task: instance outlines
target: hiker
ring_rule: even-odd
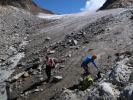
[[[82,66],[85,72],[84,74],[86,75],[90,74],[88,70],[88,65],[89,63],[93,63],[93,64],[98,71],[99,71],[99,69],[95,63],[95,61],[93,61],[97,58],[96,54],[92,54],[94,55],[88,55],[83,61],[81,65],[81,68]]]
[[[44,57],[46,58],[46,72],[47,78],[47,82],[49,82],[51,77],[51,72],[52,68],[55,68],[55,63],[53,59],[48,57],[49,56]]]

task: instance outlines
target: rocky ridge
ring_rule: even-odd
[[[114,8],[112,9],[117,8],[121,8],[128,7],[132,7],[133,3],[133,0],[107,0],[105,4],[100,8],[101,10],[106,9],[111,9]]]
[[[0,3],[0,5],[5,6],[10,5],[8,6],[13,6],[19,8],[24,9],[31,12],[33,14],[43,13],[48,14],[55,14],[53,12],[46,9],[43,9],[39,7],[31,0],[1,0]]]

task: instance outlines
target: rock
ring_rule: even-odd
[[[66,67],[64,65],[60,65],[59,68],[61,69]]]
[[[120,95],[121,99],[122,100],[133,100],[133,83],[131,84],[130,84],[124,88],[124,89],[121,93]]]
[[[48,54],[54,54],[55,52],[55,50],[52,50],[48,51]]]
[[[129,81],[132,82],[133,82],[133,70],[132,73],[130,75]]]
[[[69,43],[73,42],[71,41],[73,40],[68,40]]]
[[[40,77],[39,80],[42,81],[45,79],[42,77]]]
[[[30,91],[28,91],[24,93],[24,96],[28,96],[30,93]]]
[[[35,89],[34,92],[39,92],[40,90],[39,89]]]
[[[2,58],[1,57],[0,62],[4,62],[6,60]]]
[[[100,84],[99,87],[99,89],[102,93],[102,91],[107,94],[113,96],[117,95],[115,94],[119,95],[118,91],[117,91],[114,89],[112,84],[110,83],[104,82]]]
[[[67,57],[70,57],[68,58],[72,57],[72,54],[68,54]]]
[[[85,35],[88,33],[84,32],[82,33]]]
[[[117,64],[116,65],[110,75],[110,81],[111,79],[114,84],[120,84],[118,83],[123,84],[129,81],[130,75],[131,73],[131,69],[127,68],[129,67],[123,64],[119,64],[121,63]]]
[[[73,40],[74,45],[77,45],[78,43],[78,41],[77,40]]]
[[[89,93],[87,93],[88,95],[88,100],[117,100],[117,99],[119,95],[119,91],[115,89],[111,83],[110,83],[105,82],[101,83],[97,86],[99,87],[94,87],[86,91]]]
[[[34,61],[33,63],[26,65],[25,71],[29,71],[31,69],[37,69],[40,63],[37,61],[38,62]]]
[[[9,47],[8,51],[7,49],[7,54],[10,56],[15,55],[17,52],[16,48],[15,48],[11,46],[12,47]]]
[[[23,76],[25,77],[23,78],[29,77],[29,73],[27,72],[25,72]]]
[[[50,37],[45,37],[47,38],[44,40],[49,41],[52,39]]]
[[[126,58],[122,60],[116,63],[125,65],[129,62],[129,58]]]
[[[64,78],[61,76],[54,76],[53,79],[54,82],[58,82],[62,80]]]
[[[42,65],[41,65],[36,69],[39,70],[41,73],[42,69]]]
[[[37,75],[38,73],[38,71],[34,70],[36,71],[33,71],[32,75]]]
[[[29,70],[30,75],[31,74],[33,73],[33,69],[31,67]]]
[[[77,46],[70,46],[70,49],[79,49],[81,47]]]
[[[40,89],[40,91],[43,91],[43,89]]]
[[[23,76],[25,72],[22,72],[18,74],[13,77],[11,81],[14,81],[18,79]]]
[[[52,99],[53,100],[84,100],[82,99],[77,97],[77,95],[74,91],[67,89],[65,89],[65,90],[61,92],[61,93]]]
[[[83,32],[78,32],[77,35],[83,35]]]

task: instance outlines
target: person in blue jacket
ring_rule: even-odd
[[[88,55],[83,61],[81,65],[81,68],[82,66],[85,72],[84,74],[88,74],[86,75],[90,74],[88,70],[88,65],[89,63],[93,63],[94,66],[98,71],[99,69],[96,64],[94,60],[97,58],[96,54],[92,54],[94,55]]]

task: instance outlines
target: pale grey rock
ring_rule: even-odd
[[[131,84],[130,84],[124,88],[124,89],[121,93],[121,100],[133,100],[133,83]]]
[[[119,63],[118,65],[117,63],[110,75],[110,78],[114,84],[119,84],[119,83],[123,84],[129,81],[130,76],[131,72],[131,68],[130,70],[129,67],[127,65],[121,64]]]

